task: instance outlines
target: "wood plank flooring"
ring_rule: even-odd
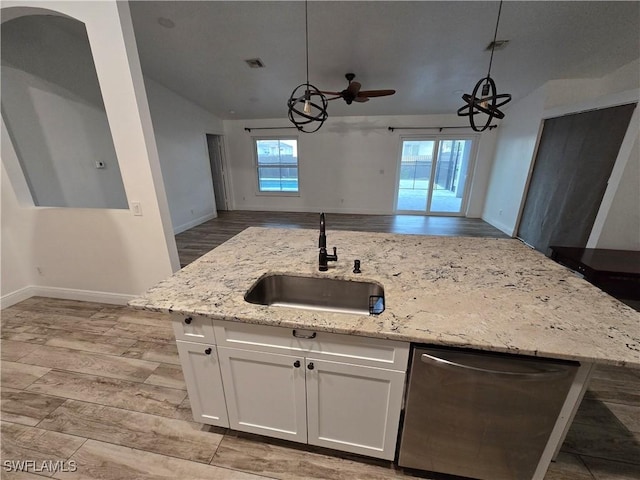
[[[113,480],[146,479],[307,479],[330,480],[421,478],[440,480],[444,477],[400,469],[390,463],[207,426],[193,422],[171,327],[163,315],[110,305],[35,297],[0,311],[1,393],[1,446],[0,479],[38,479],[44,476],[59,479]],[[640,480],[640,370],[608,367],[598,368],[587,395],[570,430],[557,462],[553,464],[544,480]],[[243,212],[223,212],[219,218],[178,236],[180,255],[185,264],[252,224],[295,228],[317,228],[317,214],[275,214]],[[504,236],[482,222],[434,217],[404,218],[341,215],[327,215],[328,230],[344,229],[408,233]],[[34,461],[26,471],[8,471],[7,465],[26,460]],[[53,466],[59,460],[58,471],[42,469],[43,461]],[[397,226],[405,221],[405,230]]]
[[[43,478],[38,475],[5,471],[4,461],[35,460],[40,465],[45,461],[75,462],[76,471],[56,472],[52,478],[109,480],[140,479],[331,479],[392,479],[418,477],[436,480],[443,477],[396,468],[389,463],[202,425],[193,421],[173,339],[165,333],[168,323],[164,315],[101,304],[35,297],[1,311],[2,323],[0,350],[2,354],[1,429],[2,478],[13,479]],[[622,368],[602,367],[597,370],[587,395],[570,430],[557,462],[552,466],[545,480],[640,480],[640,371]],[[153,326],[160,332],[152,335]]]
[[[296,228],[319,229],[319,213],[234,211],[218,211],[218,217],[177,235],[176,239],[182,268],[186,265],[240,232],[250,226],[281,228]],[[472,218],[407,215],[372,215],[338,214],[326,214],[326,228],[329,239],[331,230],[343,230],[408,234],[487,237],[508,238],[504,233],[480,219]]]

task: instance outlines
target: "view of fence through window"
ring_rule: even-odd
[[[465,186],[472,145],[472,139],[439,139],[419,140],[403,140],[397,203],[397,211],[417,211],[431,213],[443,213],[460,214],[463,205]]]
[[[259,190],[261,192],[299,192],[297,141],[296,139],[277,139],[255,139]]]

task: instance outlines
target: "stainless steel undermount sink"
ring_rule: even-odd
[[[281,306],[324,311],[361,314],[365,315],[382,313],[385,307],[383,286],[374,282],[300,276],[284,274],[269,274],[258,279],[245,295],[244,300],[250,303],[271,306]]]

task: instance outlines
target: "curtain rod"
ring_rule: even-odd
[[[244,130],[248,132],[250,132],[253,130],[270,130],[293,129],[297,129],[297,127],[291,126],[287,126],[285,127],[245,127]]]
[[[472,127],[467,126],[454,126],[432,127],[398,127],[388,126],[388,130],[392,132],[396,130],[439,130],[440,132],[445,129],[468,129]],[[297,127],[291,126],[286,126],[282,127],[244,127],[244,131],[250,132],[253,130],[272,130],[293,129],[297,129]],[[498,126],[496,125],[491,125],[488,127],[490,131]]]
[[[431,130],[435,129],[440,131],[440,132],[444,129],[468,129],[472,127],[467,126],[433,127],[398,127],[388,126],[388,130],[392,132],[395,130]],[[496,125],[491,125],[488,127],[490,131],[498,126]]]

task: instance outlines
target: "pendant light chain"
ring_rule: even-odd
[[[309,57],[308,34],[308,0],[305,0],[305,36],[306,44],[305,42],[306,48],[306,83],[309,84]]]
[[[496,44],[497,34],[500,19],[503,0],[501,0],[499,5],[499,9],[494,34],[492,45],[491,53],[488,72],[486,77],[490,77],[490,75],[492,64],[493,57]]]

